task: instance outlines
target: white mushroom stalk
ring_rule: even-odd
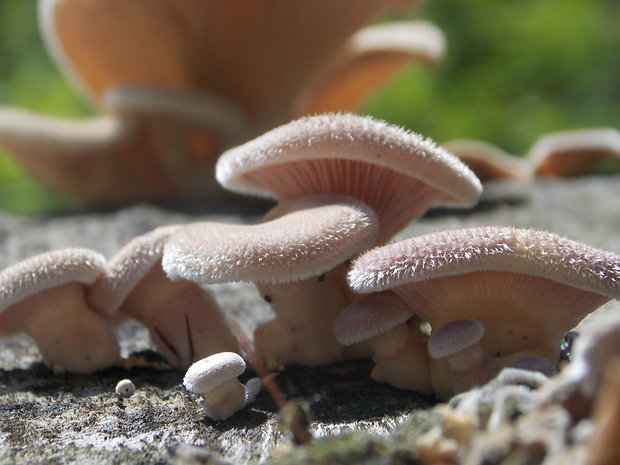
[[[0,326],[6,332],[25,332],[34,340],[45,361],[57,372],[88,374],[117,364],[120,360],[118,343],[108,322],[89,306],[85,296],[87,286],[91,285],[103,272],[105,259],[101,254],[90,250],[74,248],[52,251],[32,257],[0,271]]]
[[[190,392],[204,394],[204,410],[206,415],[213,420],[225,420],[255,400],[262,387],[261,379],[251,378],[245,386],[238,381],[237,377],[244,373],[246,366],[245,361],[238,354],[229,352],[221,352],[210,356],[196,362],[189,367],[184,377],[183,384]]]
[[[238,344],[225,318],[214,299],[196,283],[183,280],[173,282],[168,279],[161,267],[161,261],[164,245],[177,226],[164,226],[156,229],[129,242],[109,261],[102,276],[89,288],[88,298],[94,308],[109,319],[119,312],[134,318],[148,328],[152,340],[161,354],[175,367],[183,369],[205,356],[224,351],[238,351]]]
[[[542,357],[554,365],[559,362],[559,348],[563,335],[578,324],[585,316],[610,300],[620,297],[620,256],[548,232],[499,227],[477,228],[439,232],[411,238],[369,251],[355,261],[347,279],[356,292],[375,292],[390,289],[408,304],[411,310],[441,335],[442,328],[458,320],[473,319],[483,325],[485,331],[478,344],[484,354],[484,370],[472,370],[470,382],[460,383],[467,378],[444,365],[445,376],[433,376],[444,380],[441,387],[436,382],[434,388],[446,396],[453,389],[463,390],[480,383],[473,372],[491,371],[480,378],[484,381],[504,366],[519,364],[526,366],[542,365],[534,362]]]
[[[282,204],[268,213],[259,225],[229,225],[205,222],[188,225],[178,230],[169,240],[164,251],[163,268],[171,279],[187,279],[202,284],[241,281],[254,282],[264,298],[276,313],[276,318],[255,330],[255,347],[270,370],[290,364],[321,365],[343,360],[343,348],[333,335],[332,325],[339,312],[349,304],[350,293],[346,285],[346,261],[374,243],[377,232],[376,217],[370,209],[351,198],[340,196],[315,196]]]

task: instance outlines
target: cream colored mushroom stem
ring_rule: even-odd
[[[238,344],[217,304],[209,294],[195,283],[182,280],[173,282],[168,279],[160,266],[154,266],[123,304],[122,311],[141,322],[148,328],[151,337],[158,349],[172,365],[178,368],[186,368],[195,361],[212,354],[227,351],[238,352]]]
[[[344,309],[335,321],[333,330],[339,342],[346,346],[345,353],[348,357],[372,356],[375,365],[370,376],[376,381],[383,382],[402,389],[411,389],[427,395],[432,392],[429,374],[429,358],[426,346],[426,341],[420,329],[421,320],[414,315],[401,299],[391,291],[369,294]]]
[[[35,340],[40,352],[47,364],[55,371],[88,374],[114,365],[120,361],[119,347],[111,328],[104,319],[89,308],[84,297],[84,283],[71,282],[66,284],[42,291],[15,304],[3,314],[5,325],[12,329],[24,331]]]
[[[346,294],[343,290],[345,266],[343,265],[322,275],[295,282],[283,284],[257,284],[258,290],[277,315],[274,319],[258,327],[254,334],[256,350],[263,358],[267,368],[271,370],[292,364],[299,364],[307,366],[319,366],[343,360],[343,348],[334,335],[332,329],[334,321],[340,312],[348,303]]]

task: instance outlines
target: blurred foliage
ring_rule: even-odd
[[[538,136],[546,132],[579,127],[616,126],[620,118],[620,61],[617,57],[617,49],[620,44],[620,3],[616,0],[533,0],[506,1],[496,0],[429,0],[416,15],[436,23],[444,30],[448,41],[448,54],[444,63],[434,71],[414,65],[373,98],[367,107],[368,112],[378,117],[409,127],[441,142],[456,138],[473,138],[485,140],[516,154],[523,154]],[[0,104],[19,106],[44,113],[65,116],[82,116],[90,113],[89,108],[60,75],[44,50],[37,32],[36,17],[36,0],[0,0]],[[66,205],[67,200],[48,192],[28,177],[5,155],[0,152],[0,209],[23,212],[34,212]]]

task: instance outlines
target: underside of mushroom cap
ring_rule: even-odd
[[[328,183],[323,179],[318,163],[336,160],[360,162],[373,166],[382,167],[421,181],[441,192],[441,200],[446,203],[472,207],[477,201],[482,189],[479,180],[460,160],[431,141],[420,135],[372,118],[348,114],[327,114],[302,118],[274,129],[251,141],[225,152],[220,158],[216,166],[216,178],[225,187],[237,192],[263,196],[290,197],[284,192],[273,194],[281,189],[285,178],[280,170],[277,175],[255,177],[258,172],[302,162],[317,162],[314,172],[311,163],[307,169],[307,177],[319,178],[318,182]],[[352,195],[344,185],[327,185],[325,193],[336,193]],[[320,187],[308,185],[306,195],[317,193]],[[335,177],[337,182],[351,182],[347,176]],[[333,170],[344,169],[334,165]],[[295,183],[304,183],[300,177]]]
[[[507,227],[482,227],[476,228],[437,232],[407,239],[369,251],[355,261],[348,277],[350,286],[357,292],[375,292],[430,279],[483,271],[502,271],[540,277],[612,299],[620,298],[620,256],[612,252],[601,250],[582,243],[564,238],[549,232]]]
[[[104,1],[62,0],[39,0],[39,23],[46,45],[63,71],[96,102],[107,88],[122,84],[150,84],[158,86],[208,89],[234,100],[251,113],[287,111],[291,102],[318,66],[356,30],[394,6],[392,1],[363,0],[298,2],[283,0],[219,2],[198,0],[177,1],[111,0]]]
[[[105,261],[105,257],[99,253],[88,249],[78,248],[68,248],[48,252],[34,256],[6,268],[0,272],[0,313],[14,303],[50,288],[73,282],[92,284],[103,272]]]
[[[180,227],[176,225],[160,227],[146,234],[135,238],[124,246],[106,265],[105,271],[89,290],[88,295],[89,302],[97,311],[106,316],[110,316],[114,314],[129,294],[151,269],[160,262],[166,240]]]
[[[282,204],[267,214],[265,222],[255,225],[239,225],[204,222],[184,226],[171,236],[165,247],[162,266],[171,279],[186,279],[200,283],[217,283],[239,281],[274,284],[302,280],[328,271],[375,243],[377,231],[376,217],[370,208],[351,198],[340,196],[317,196]]]

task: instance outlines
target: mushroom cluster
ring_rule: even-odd
[[[368,117],[345,114],[327,114],[301,118],[276,128],[223,154],[216,167],[218,182],[233,191],[276,198],[278,204],[255,225],[208,222],[160,227],[132,240],[109,260],[92,251],[77,249],[56,251],[26,260],[1,271],[0,330],[23,331],[34,337],[45,360],[55,369],[87,374],[119,362],[120,354],[110,323],[119,315],[130,316],[146,326],[157,349],[174,368],[185,369],[197,362],[216,372],[225,354],[237,354],[223,364],[239,375],[242,371],[239,344],[227,319],[202,285],[235,281],[251,281],[275,312],[275,318],[254,330],[255,351],[270,371],[294,364],[311,366],[331,364],[349,358],[373,358],[372,379],[444,398],[487,382],[507,366],[549,373],[556,372],[562,335],[607,301],[620,297],[620,256],[546,232],[497,227],[483,227],[433,233],[387,244],[394,234],[425,213],[432,205],[473,206],[481,192],[480,180],[457,157],[422,136]],[[206,407],[207,415],[221,420],[244,406],[251,398],[236,385],[234,398],[223,394]],[[70,321],[76,328],[61,337],[53,324],[59,319]],[[217,404],[226,397],[231,405]]]

